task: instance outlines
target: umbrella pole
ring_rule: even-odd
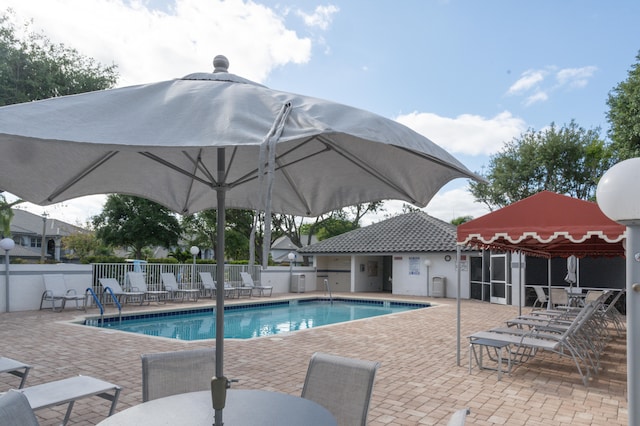
[[[212,394],[213,407],[215,411],[215,426],[223,426],[223,418],[222,414],[226,399],[226,392],[229,383],[227,379],[223,374],[224,316],[224,290],[223,292],[225,272],[224,255],[225,249],[224,245],[225,215],[225,190],[222,186],[225,178],[225,148],[218,148],[217,152],[218,162],[218,186],[216,190],[217,202],[217,231],[216,272],[217,287],[216,296],[216,343],[215,354],[216,358],[215,362],[216,366],[215,376],[212,380],[211,390]]]

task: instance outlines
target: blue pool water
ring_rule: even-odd
[[[225,307],[225,338],[249,339],[257,337],[268,336],[332,324],[428,307],[428,304],[383,301],[335,300],[331,304],[328,300],[312,299],[273,302],[245,305],[231,305]],[[98,319],[86,320],[84,324],[135,333],[190,341],[215,338],[216,321],[214,308],[206,308],[168,312],[159,312],[125,316],[120,321],[116,318],[105,318],[103,325]]]

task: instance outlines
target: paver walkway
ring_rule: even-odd
[[[627,425],[626,378],[626,352],[624,336],[610,343],[602,360],[603,372],[586,388],[571,363],[551,354],[540,354],[532,361],[497,380],[495,372],[474,370],[470,376],[467,368],[468,352],[466,335],[493,327],[518,314],[518,308],[473,301],[462,301],[461,341],[461,366],[456,365],[456,301],[452,299],[436,299],[401,297],[406,300],[428,300],[440,305],[432,308],[307,330],[274,337],[225,341],[225,376],[240,380],[234,387],[271,390],[300,395],[310,355],[316,351],[380,361],[368,418],[370,426],[393,425],[443,425],[456,409],[471,407],[468,425]],[[210,346],[213,342],[185,342],[96,329],[67,323],[82,313],[68,308],[65,312],[35,311],[0,314],[0,355],[14,358],[33,365],[27,386],[80,374],[91,375],[123,386],[117,412],[142,402],[140,354]],[[77,401],[69,424],[92,425],[103,419],[108,410],[108,402],[93,398]],[[36,412],[43,426],[58,424],[64,415],[64,407]],[[4,373],[0,378],[0,392],[16,386],[19,379]],[[189,304],[169,303],[167,307],[181,308]],[[358,294],[357,297],[384,297],[379,294]],[[128,305],[124,312],[139,310],[138,306]],[[201,299],[196,305],[202,306],[213,301]],[[164,309],[164,306],[150,306],[142,309]],[[94,315],[98,312],[91,308],[87,314]],[[288,295],[273,295],[272,300]]]

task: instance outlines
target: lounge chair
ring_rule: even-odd
[[[217,284],[210,272],[199,272],[202,283],[205,296],[208,291],[213,299],[217,290]],[[236,288],[225,282],[224,287],[225,297],[233,298],[237,293]]]
[[[41,311],[44,301],[48,301],[52,304],[51,309],[56,312],[56,303],[61,302],[60,311],[64,310],[67,301],[74,301],[76,305],[76,309],[83,309],[86,313],[86,295],[82,294],[82,295],[77,294],[75,289],[68,289],[66,286],[65,279],[63,274],[44,274],[43,279],[45,290],[42,294],[40,308]]]
[[[549,302],[550,306],[555,308],[558,307],[569,307],[570,303],[568,294],[565,288],[559,288],[551,288],[550,293],[550,298]]]
[[[269,292],[268,296],[271,296],[273,288],[272,286],[262,286],[254,282],[252,276],[247,272],[240,272],[241,276],[243,287],[252,289],[252,291],[257,291],[258,296],[265,296],[264,292],[267,291]]]
[[[542,287],[543,286],[535,285],[531,287],[533,287],[536,293],[537,298],[535,302],[534,300],[533,307],[544,307],[544,305],[548,303],[548,299],[544,290]]]
[[[143,402],[177,394],[211,389],[211,379],[215,374],[215,348],[205,348],[181,351],[146,354],[141,355],[142,365],[142,394]]]
[[[185,298],[190,299],[197,301],[199,296],[200,290],[198,289],[186,289],[180,288],[175,276],[173,273],[165,273],[167,272],[159,274],[161,275],[161,280],[165,288],[168,292],[170,297],[175,301],[178,296],[182,302]]]
[[[60,380],[45,383],[25,388],[19,390],[27,399],[33,411],[64,404],[68,404],[65,416],[62,425],[66,425],[69,420],[75,401],[87,397],[98,396],[112,402],[107,416],[111,416],[115,411],[121,389],[120,386],[89,376],[76,376]]]
[[[144,294],[145,301],[149,302],[153,299],[159,302],[166,301],[169,294],[167,291],[161,290],[149,290],[146,284],[144,273],[140,272],[128,272],[127,275],[132,290],[137,291],[143,292]]]
[[[23,393],[15,390],[11,390],[0,397],[0,425],[38,426],[40,425],[30,405],[28,400]]]
[[[516,327],[499,328],[478,332],[469,336],[470,343],[486,341],[502,343],[511,347],[508,352],[510,357],[509,363],[523,363],[535,355],[538,350],[549,351],[572,359],[586,387],[590,376],[590,371],[597,373],[599,366],[599,352],[602,348],[601,344],[595,341],[597,337],[592,328],[594,322],[592,318],[598,309],[597,302],[591,302],[577,312],[568,324],[564,317],[555,318],[551,317],[541,323],[535,324],[531,329],[524,329]]]
[[[375,374],[380,364],[376,362],[361,360],[316,352],[312,355],[307,372],[301,396],[317,403],[329,410],[336,418],[339,426],[347,426],[366,425],[367,414],[372,392]]]
[[[141,305],[144,301],[145,292],[139,291],[127,291],[123,290],[119,283],[117,279],[113,278],[99,278],[99,281],[104,290],[104,291],[108,291],[105,289],[109,288],[113,294],[120,302],[125,303],[131,298],[138,298]]]
[[[0,373],[8,373],[21,378],[19,388],[23,388],[30,370],[31,366],[23,363],[19,361],[4,357],[0,357]]]

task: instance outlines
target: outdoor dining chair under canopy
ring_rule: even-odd
[[[443,185],[456,178],[480,179],[443,149],[425,137],[394,121],[366,111],[324,100],[270,89],[228,72],[228,60],[220,55],[214,59],[214,73],[194,73],[180,79],[61,97],[0,108],[0,188],[39,205],[46,205],[90,194],[121,193],[145,197],[184,215],[215,207],[218,214],[218,229],[224,229],[225,208],[263,210],[268,221],[271,212],[313,216],[358,203],[391,199],[403,200],[424,207]],[[217,295],[216,340],[216,389],[223,393],[228,381],[223,377],[223,293]],[[216,255],[219,266],[224,263],[224,234],[218,234]],[[224,282],[223,268],[218,268],[216,282]],[[216,407],[216,423],[221,424],[222,410]],[[44,173],[24,173],[24,170],[40,170]]]

